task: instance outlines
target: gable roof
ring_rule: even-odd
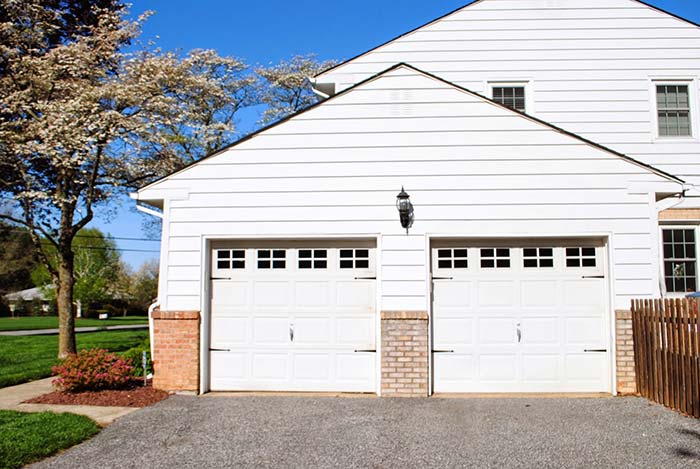
[[[683,184],[685,181],[671,174],[639,161],[628,156],[547,122],[520,111],[505,106],[487,97],[408,64],[400,62],[362,81],[323,101],[318,102],[308,107],[247,135],[207,155],[201,159],[156,180],[139,189],[137,193],[150,188],[164,180],[187,170],[205,160],[220,154],[227,150],[246,142],[271,129],[281,125],[290,120],[349,93],[358,88],[388,73],[401,68],[409,70],[447,85],[455,89],[471,95],[524,118],[537,123],[559,133],[580,141],[590,146],[608,153],[673,182]]]
[[[353,57],[343,61],[313,76],[314,79],[324,75],[374,51],[394,42],[415,32],[442,20],[465,9],[490,0],[475,0],[467,4],[457,8],[441,16],[391,39],[364,52],[358,54]],[[696,27],[700,28],[700,24],[687,19],[646,2],[641,0],[626,0],[628,1],[635,2],[657,11],[675,18]]]

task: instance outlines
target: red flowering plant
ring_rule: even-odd
[[[124,387],[133,380],[133,367],[130,360],[122,358],[103,349],[91,349],[80,351],[67,357],[58,365],[52,367],[52,373],[57,376],[51,383],[62,391],[74,392],[85,391],[94,391],[108,389],[118,389]]]

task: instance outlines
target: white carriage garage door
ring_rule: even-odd
[[[602,243],[589,240],[571,240],[556,242],[549,240],[531,240],[520,242],[486,242],[453,240],[434,245],[431,250],[433,282],[433,340],[434,392],[611,392],[610,376],[608,296],[605,277],[605,249]]]
[[[333,241],[297,242],[270,241],[242,242],[217,243],[213,248],[210,351],[210,390],[336,391],[341,392],[375,392],[376,372],[375,249],[372,243],[365,241]]]

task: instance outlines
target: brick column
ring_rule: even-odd
[[[153,384],[155,388],[171,391],[178,391],[199,392],[199,347],[200,339],[199,335],[200,315],[198,311],[163,311],[157,310],[152,313],[154,321],[154,355],[153,359],[154,373]]]
[[[636,378],[634,364],[634,348],[632,318],[631,311],[627,310],[615,310],[616,318],[616,335],[615,354],[617,371],[616,382],[617,392],[621,394],[632,394],[636,393]]]
[[[382,311],[381,316],[381,342],[382,346],[381,355],[381,385],[382,395],[388,397],[428,397],[428,361],[429,357],[428,342],[428,313],[424,311]]]

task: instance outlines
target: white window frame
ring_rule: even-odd
[[[659,142],[698,141],[699,132],[698,125],[698,82],[696,78],[666,77],[650,78],[650,85],[649,87],[650,97],[652,132],[652,141]],[[690,128],[691,136],[660,136],[659,130],[657,96],[657,86],[662,86],[665,85],[688,85]]]
[[[489,80],[487,83],[488,95],[490,99],[494,100],[494,87],[523,87],[525,92],[525,109],[524,113],[531,115],[534,115],[534,103],[531,80],[507,80],[503,81],[499,80]]]
[[[666,290],[665,276],[665,259],[663,249],[663,230],[668,229],[682,229],[686,230],[691,229],[695,232],[695,248],[696,254],[695,258],[696,280],[696,290],[700,290],[700,271],[697,270],[700,266],[698,249],[700,246],[700,240],[698,237],[700,234],[700,226],[695,224],[665,224],[659,225],[659,255],[660,269],[659,267],[660,283],[664,292],[664,296],[670,298],[684,298],[687,292],[670,292]]]

